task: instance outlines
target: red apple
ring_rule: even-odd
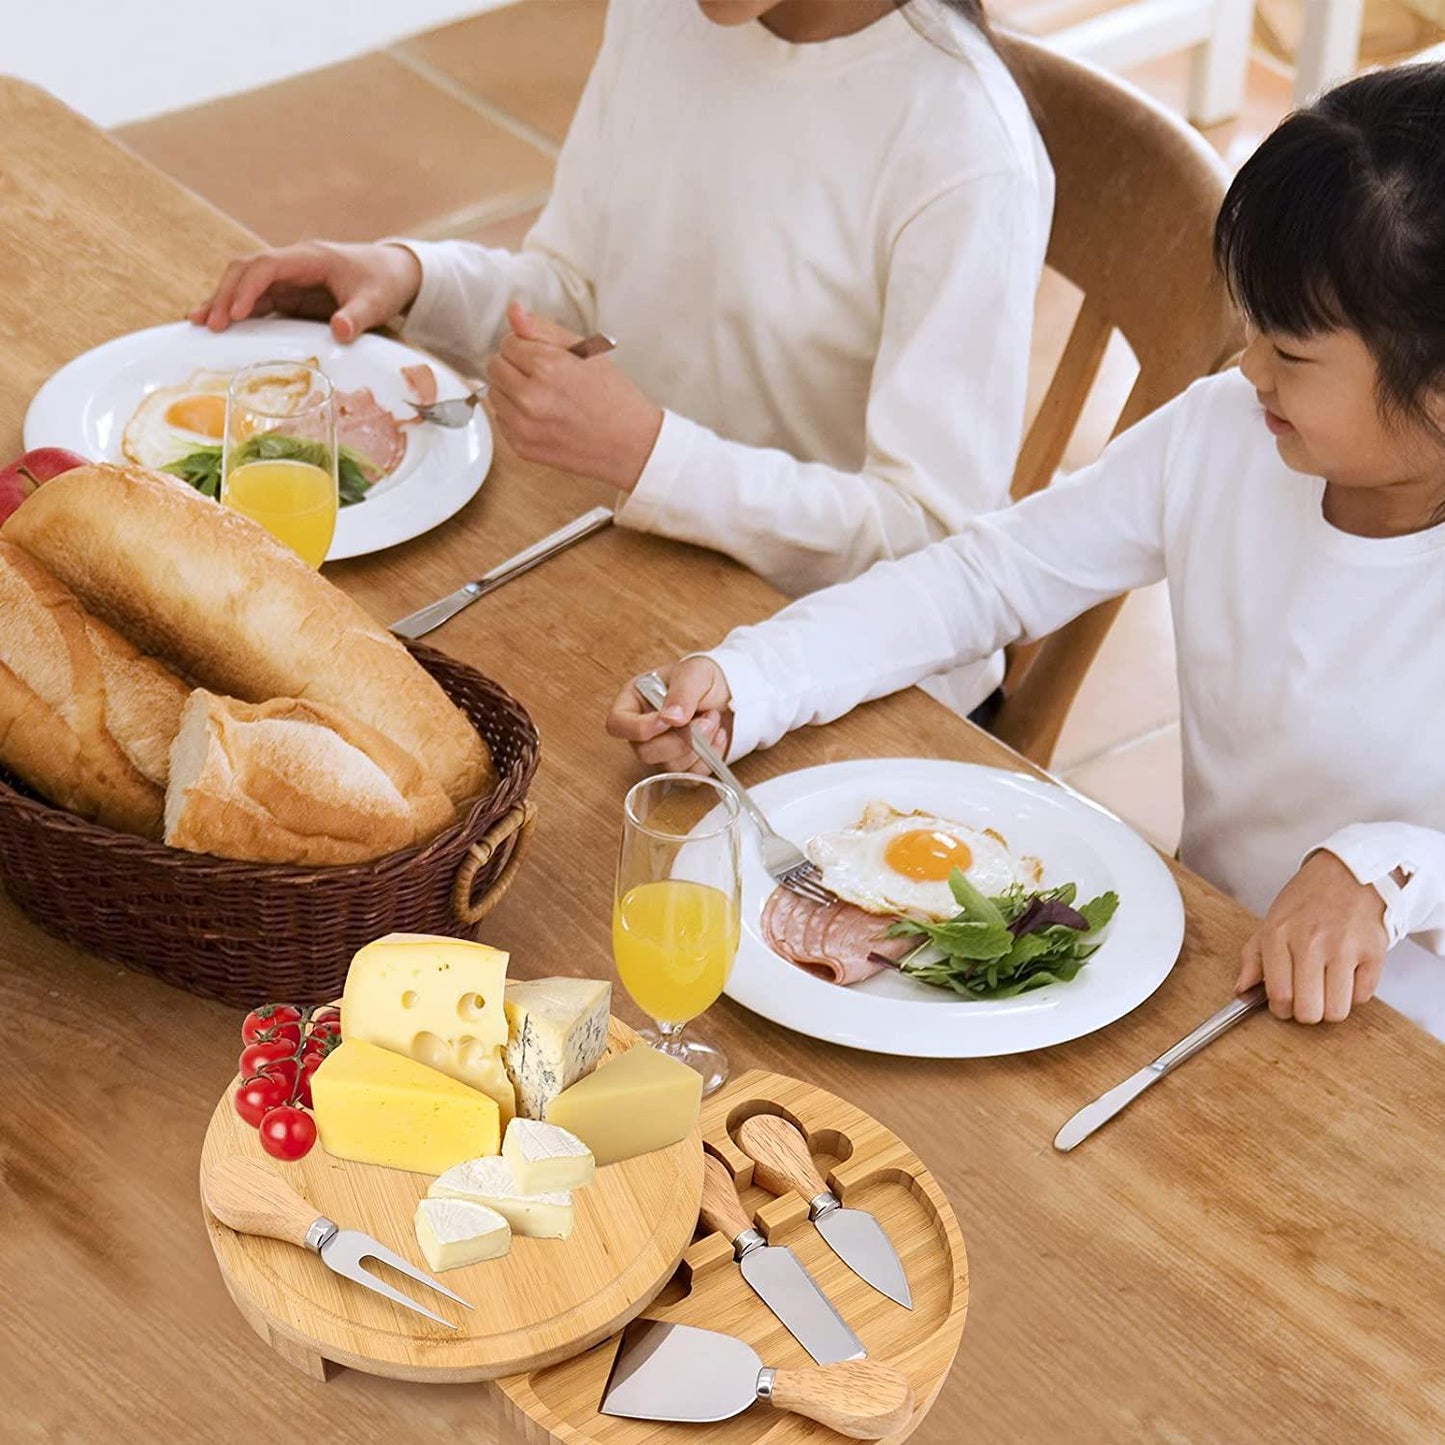
[[[48,447],[31,450],[0,472],[0,523],[4,522],[36,487],[62,473],[88,464],[86,459],[65,449]]]

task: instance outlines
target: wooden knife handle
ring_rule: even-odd
[[[810,1418],[847,1437],[866,1440],[881,1440],[905,1428],[914,1411],[914,1397],[907,1378],[893,1366],[871,1361],[847,1361],[826,1366],[776,1370],[770,1402],[778,1409]]]
[[[755,1162],[754,1181],[776,1196],[793,1190],[808,1202],[828,1188],[813,1160],[804,1137],[791,1123],[774,1114],[759,1114],[745,1120],[739,1129],[738,1141],[742,1150]]]
[[[703,1224],[707,1229],[723,1233],[730,1242],[735,1241],[739,1235],[755,1227],[737,1195],[735,1183],[727,1167],[714,1154],[706,1153],[705,1158],[703,1188],[700,1215]]]
[[[275,1171],[260,1160],[233,1155],[212,1166],[202,1186],[205,1206],[216,1219],[241,1233],[269,1237],[299,1246],[305,1246],[307,1232],[321,1212],[310,1204]]]

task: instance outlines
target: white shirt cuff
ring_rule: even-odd
[[[732,762],[754,751],[762,740],[766,726],[766,703],[767,691],[761,670],[747,652],[725,645],[700,654],[712,660],[722,671],[729,687],[733,724],[726,761]]]
[[[391,235],[378,244],[399,245],[414,254],[421,268],[422,278],[420,287],[402,322],[400,334],[408,340],[424,347],[437,345],[440,336],[443,348],[456,331],[455,315],[466,305],[463,289],[456,284],[444,259],[446,247],[455,243],[422,241]]]
[[[1328,851],[1341,860],[1360,884],[1374,887],[1385,904],[1384,921],[1390,947],[1417,928],[1422,909],[1430,906],[1420,882],[1420,867],[1410,858],[1405,841],[1390,823],[1348,824],[1310,851]],[[1402,887],[1392,876],[1397,869],[1407,874],[1407,881]]]
[[[662,531],[665,514],[675,489],[685,476],[687,462],[698,428],[696,424],[670,410],[664,410],[662,424],[648,459],[637,482],[617,511],[616,520],[623,525],[642,531]]]

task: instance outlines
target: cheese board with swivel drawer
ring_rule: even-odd
[[[236,1115],[229,1087],[214,1111],[202,1151],[201,1179],[205,1224],[227,1289],[245,1319],[283,1358],[318,1380],[335,1364],[404,1380],[446,1383],[481,1381],[558,1361],[615,1334],[645,1307],[670,1278],[694,1234],[702,1187],[703,1155],[697,1128],[672,1145],[597,1168],[594,1180],[575,1192],[575,1218],[568,1238],[516,1237],[504,1256],[443,1270],[439,1283],[473,1307],[465,1308],[397,1273],[385,1278],[442,1319],[439,1323],[357,1284],[302,1247],[307,1216],[365,1233],[427,1275],[435,1275],[418,1246],[413,1218],[432,1181],[426,1174],[341,1158],[318,1147],[293,1164],[266,1158],[254,1129]],[[237,1158],[253,1162],[302,1199],[286,1206],[299,1223],[293,1240],[243,1232],[215,1217],[230,1212],[222,1202],[220,1166]],[[632,1030],[614,1017],[608,1033],[608,1060],[638,1046]]]
[[[701,1226],[673,1276],[641,1318],[715,1332],[711,1357],[707,1338],[685,1332],[665,1345],[639,1320],[621,1341],[609,1339],[562,1362],[496,1381],[496,1438],[536,1445],[825,1445],[846,1435],[902,1442],[916,1429],[936,1399],[960,1346],[968,1302],[968,1267],[962,1235],[951,1205],[921,1159],[888,1129],[851,1104],[803,1081],[753,1070],[702,1103],[701,1134],[709,1160]],[[746,1277],[731,1239],[746,1221],[769,1246],[790,1248],[866,1351],[866,1359],[818,1365]],[[844,1405],[828,1429],[789,1397],[808,1381],[821,1391],[835,1378]],[[865,1410],[870,1369],[882,1380],[906,1379],[908,1406],[901,1409],[886,1387],[887,1411]],[[762,1366],[753,1403],[751,1381],[726,1379],[737,1355]],[[702,1362],[693,1387],[683,1377],[685,1344]],[[738,1219],[713,1188],[726,1180],[736,1187]],[[649,1377],[647,1354],[678,1345],[677,1361],[658,1353]]]

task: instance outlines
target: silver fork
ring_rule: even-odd
[[[725,761],[694,726],[689,731],[694,750],[711,771],[733,792],[759,832],[765,869],[777,884],[796,894],[821,904],[838,903],[838,896],[821,882],[818,868],[797,845],[777,834]],[[634,679],[633,685],[639,696],[655,710],[660,711],[666,699],[667,685],[656,672],[650,672]]]
[[[424,405],[408,402],[418,419],[452,429],[461,428],[468,424],[472,411],[490,391],[490,384],[482,380],[467,396]],[[584,360],[613,350],[617,346],[614,339],[602,333],[593,333],[567,349],[573,354]]]

